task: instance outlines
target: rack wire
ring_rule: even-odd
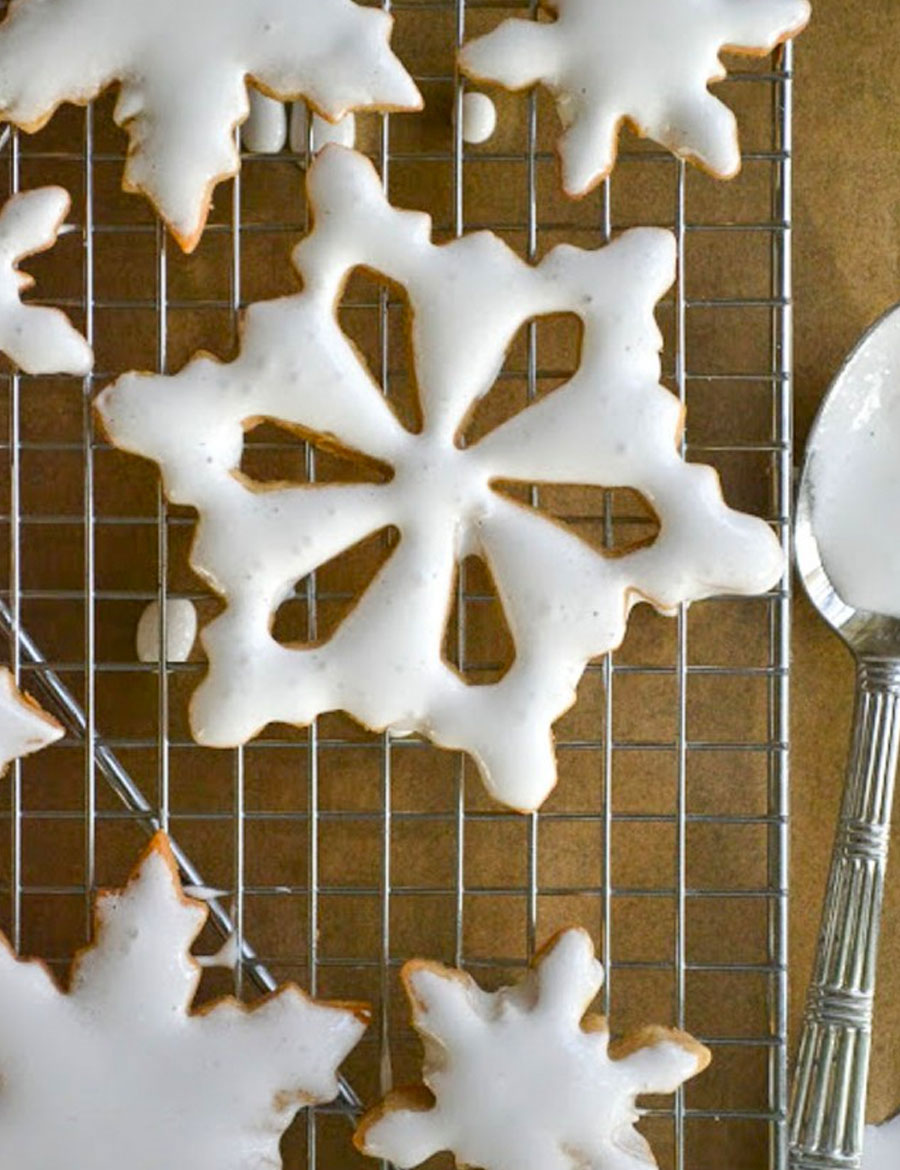
[[[174,370],[199,345],[227,355],[242,305],[293,288],[288,250],[308,225],[301,187],[305,155],[245,155],[242,176],[218,190],[214,217],[194,258],[180,256],[142,201],[117,191],[124,151],[106,99],[83,111],[65,109],[36,137],[4,133],[6,194],[53,181],[68,187],[75,201],[68,232],[54,251],[29,263],[41,297],[70,311],[98,352],[96,372],[86,381],[4,374],[7,559],[0,611],[15,677],[67,726],[65,742],[14,767],[2,793],[2,923],[17,950],[45,955],[60,972],[89,932],[91,898],[98,886],[120,883],[147,832],[160,825],[172,834],[186,880],[211,898],[210,951],[218,935],[237,934],[242,959],[234,971],[208,971],[203,992],[251,995],[292,977],[320,995],[371,999],[377,1010],[369,1037],[349,1061],[340,1100],[302,1115],[283,1145],[288,1168],[354,1164],[346,1120],[389,1083],[416,1077],[418,1054],[395,978],[403,960],[417,953],[465,966],[490,986],[509,978],[554,928],[577,919],[595,934],[608,973],[601,1004],[618,1032],[651,1020],[688,1028],[713,1049],[716,1070],[670,1099],[649,1102],[645,1126],[664,1170],[785,1168],[789,582],[762,599],[717,598],[667,620],[638,609],[624,647],[589,669],[576,708],[557,725],[561,784],[540,814],[524,817],[490,805],[465,759],[416,740],[369,735],[339,715],[304,730],[272,728],[245,749],[218,753],[193,745],[186,728],[185,701],[203,669],[202,656],[164,668],[135,662],[134,627],[145,603],[159,600],[164,648],[167,599],[190,596],[207,617],[217,605],[186,567],[192,515],[166,506],[151,468],[111,451],[94,427],[94,391],[128,367]],[[459,124],[463,88],[452,67],[455,45],[510,10],[535,3],[394,2],[395,43],[426,95],[425,116],[361,119],[360,134],[396,203],[430,210],[441,238],[488,226],[532,259],[561,239],[596,247],[622,227],[655,222],[675,231],[680,261],[676,290],[660,308],[667,382],[689,409],[685,454],[717,465],[730,502],[767,516],[789,553],[791,498],[791,51],[737,67],[723,89],[743,119],[744,175],[726,188],[630,138],[612,180],[577,207],[558,198],[552,144],[556,118],[541,97],[497,96],[501,128],[492,143],[467,148]],[[402,359],[403,307],[394,290],[364,284],[348,295],[342,318],[397,403],[408,400],[411,379]],[[471,565],[462,569],[447,650],[472,682],[496,676],[505,646],[489,579]],[[514,347],[490,409],[522,405],[560,382],[576,353],[559,325],[532,322]],[[650,518],[638,499],[614,492],[550,497],[530,497],[608,548],[646,534]],[[302,581],[283,622],[316,638],[338,621],[384,547]],[[302,479],[338,474],[316,450],[265,429],[253,437],[252,456]]]

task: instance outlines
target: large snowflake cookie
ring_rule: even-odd
[[[0,668],[0,776],[4,773],[11,761],[45,748],[65,735],[62,726],[41,708],[35,700],[17,689],[12,673],[7,668]]]
[[[49,249],[56,243],[60,228],[70,208],[70,200],[66,191],[58,187],[46,187],[15,195],[0,209],[0,349],[28,374],[68,373],[78,375],[87,375],[93,364],[93,355],[86,341],[72,326],[59,309],[22,303],[20,294],[34,285],[34,279],[21,271],[19,265],[24,258]]]
[[[418,110],[423,105],[417,88],[389,46],[392,19],[388,14],[358,5],[354,0],[124,0],[13,0],[6,21],[0,28],[0,117],[30,132],[41,128],[62,102],[86,103],[112,84],[121,85],[114,119],[129,130],[130,146],[124,181],[125,190],[146,192],[185,250],[195,247],[203,231],[214,185],[240,169],[233,128],[248,116],[247,82],[279,99],[306,99],[327,119],[335,121],[354,108]]]
[[[244,323],[240,356],[227,366],[202,355],[173,377],[127,374],[100,396],[97,407],[112,442],[159,462],[169,498],[201,513],[191,563],[229,603],[202,634],[211,669],[192,700],[192,731],[202,743],[224,747],[245,741],[272,720],[306,725],[322,712],[343,709],[371,728],[421,732],[438,744],[471,752],[495,798],[523,811],[539,806],[557,779],[551,725],[572,703],[585,663],[620,643],[630,605],[644,598],[663,610],[719,591],[758,592],[772,586],[783,569],[779,544],[766,523],[726,508],[713,470],[684,462],[675,448],[683,414],[677,399],[658,384],[660,339],[653,308],[673,280],[676,250],[671,233],[636,229],[596,252],[558,246],[537,266],[528,266],[492,233],[482,231],[441,246],[431,243],[428,216],[392,208],[369,161],[341,147],[328,146],[309,170],[309,191],[316,227],[293,254],[305,284],[303,293],[250,307]],[[360,266],[389,278],[408,292],[423,429],[413,434],[401,425],[334,316],[350,271]],[[584,326],[581,367],[567,383],[467,448],[458,435],[474,404],[489,390],[518,329],[531,318],[564,312],[579,315]],[[657,541],[628,555],[606,557],[561,525],[495,491],[494,481],[630,486],[645,494],[662,524]],[[273,614],[303,577],[364,538],[393,524],[400,543],[330,640],[307,646],[281,646],[270,633]],[[515,661],[499,683],[471,686],[441,657],[457,562],[473,553],[483,557],[492,571],[515,646]],[[383,484],[261,485],[238,474],[246,427],[269,418],[327,445],[362,453],[393,468],[393,479]]]
[[[543,7],[557,18],[550,23],[517,18],[506,19],[497,29],[464,45],[459,64],[469,76],[517,90],[542,83],[553,93],[564,132],[559,143],[565,192],[575,197],[589,192],[614,166],[620,125],[627,120],[640,135],[652,138],[676,154],[695,161],[721,179],[737,174],[741,162],[735,118],[731,110],[709,92],[707,85],[726,76],[718,54],[724,49],[752,55],[763,55],[804,28],[810,16],[809,0],[541,0]]]
[[[459,1165],[490,1170],[643,1170],[656,1164],[647,1142],[633,1126],[640,1116],[634,1104],[638,1095],[671,1093],[709,1064],[709,1051],[685,1033],[651,1026],[611,1047],[606,1019],[584,1014],[602,985],[604,973],[586,931],[574,927],[556,936],[538,956],[523,982],[491,993],[482,990],[465,972],[418,960],[405,964],[402,977],[412,1006],[413,1023],[425,1046],[424,1085],[394,1091],[361,1121],[354,1140],[362,1151],[408,1169],[442,1150],[452,1151]]]
[[[97,896],[95,941],[74,960],[68,993],[62,992],[42,962],[18,960],[7,946],[0,946],[0,1143],[3,1165],[22,1170],[122,1170],[157,1170],[164,1166],[202,1170],[259,1170],[280,1168],[279,1141],[301,1105],[330,1100],[339,1091],[335,1070],[363,1033],[368,1014],[361,1005],[316,1002],[291,984],[249,1007],[229,997],[190,1012],[201,971],[188,950],[207,919],[208,908],[183,896],[168,841],[159,833],[145,853],[125,889]]]

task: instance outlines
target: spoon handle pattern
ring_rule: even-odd
[[[859,661],[853,736],[842,810],[834,847],[813,975],[799,1051],[791,1110],[790,1141],[790,1170],[857,1170],[861,1165],[878,946],[900,730],[900,661],[865,659]]]

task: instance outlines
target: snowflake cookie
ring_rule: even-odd
[[[7,668],[0,668],[0,776],[12,761],[45,748],[62,737],[65,731],[56,720],[42,709],[34,699],[17,689],[12,673]]]
[[[724,50],[763,56],[805,27],[810,15],[809,0],[541,0],[543,7],[557,19],[550,23],[519,18],[506,19],[497,29],[466,44],[460,54],[461,69],[472,78],[518,90],[541,83],[553,94],[564,131],[559,144],[565,191],[574,198],[585,194],[607,176],[614,166],[620,125],[627,120],[641,136],[652,138],[676,154],[696,162],[719,178],[734,177],[741,163],[735,117],[730,109],[708,91],[707,85],[727,75],[718,55]]]
[[[682,461],[676,448],[683,416],[678,400],[658,383],[660,338],[653,307],[673,281],[676,252],[670,232],[636,229],[596,252],[558,246],[537,266],[527,265],[493,234],[482,231],[440,246],[431,242],[428,216],[391,207],[372,164],[360,155],[332,144],[311,166],[307,183],[316,227],[293,253],[304,283],[303,293],[250,307],[244,321],[240,356],[228,365],[200,355],[176,376],[126,375],[99,396],[99,415],[114,444],[159,462],[169,498],[201,513],[191,563],[227,601],[227,608],[202,633],[211,669],[192,699],[191,726],[199,742],[223,747],[245,742],[272,720],[305,725],[325,711],[344,710],[372,729],[414,732],[473,755],[493,796],[517,810],[538,808],[557,780],[551,724],[572,705],[585,664],[621,642],[630,605],[647,599],[663,611],[722,590],[755,593],[773,586],[783,570],[780,546],[766,523],[727,509],[712,469]],[[413,310],[412,336],[423,429],[413,434],[402,426],[334,315],[350,271],[363,266],[405,288]],[[567,383],[466,448],[457,439],[474,404],[490,389],[516,332],[531,318],[558,313],[577,314],[584,326],[581,367]],[[604,556],[560,524],[494,490],[494,481],[634,487],[647,498],[662,524],[658,540],[626,556]],[[389,559],[329,641],[305,646],[282,646],[270,634],[272,616],[304,576],[388,525],[401,534]],[[441,656],[457,563],[472,553],[483,557],[491,570],[515,646],[515,661],[500,682],[470,686]],[[239,473],[246,427],[272,419],[325,445],[364,454],[394,469],[387,484],[258,484]]]
[[[491,1170],[643,1170],[656,1164],[649,1146],[634,1126],[640,1115],[634,1103],[638,1095],[671,1093],[707,1066],[711,1055],[701,1044],[682,1032],[651,1026],[611,1047],[606,1019],[584,1014],[602,985],[604,974],[587,933],[575,927],[558,934],[538,956],[523,982],[489,994],[461,971],[418,960],[406,964],[401,975],[412,1006],[413,1024],[425,1044],[424,1084],[395,1091],[364,1117],[353,1139],[362,1152],[408,1169],[440,1151],[451,1150],[459,1165]]]
[[[30,132],[40,129],[64,101],[85,104],[117,81],[120,86],[114,120],[129,131],[130,145],[123,186],[127,190],[147,194],[186,252],[194,249],[202,234],[215,185],[240,169],[233,129],[248,116],[247,82],[278,99],[307,99],[327,120],[336,120],[352,109],[419,110],[423,104],[416,86],[388,45],[393,20],[387,13],[358,5],[354,0],[125,0],[12,0],[6,21],[0,27],[0,117]]]
[[[157,834],[123,890],[97,895],[95,941],[75,958],[67,994],[61,991],[41,961],[17,959],[8,945],[0,946],[0,1145],[4,1165],[21,1170],[123,1170],[155,1170],[167,1166],[197,1170],[274,1170],[282,1166],[278,1142],[301,1106],[332,1099],[338,1091],[336,1068],[363,1034],[369,1015],[361,1005],[316,1002],[291,984],[249,1006],[227,997],[190,1012],[202,970],[188,951],[207,919],[207,907],[184,896],[166,837]]]
[[[70,200],[66,191],[58,187],[46,187],[15,195],[0,209],[0,350],[28,374],[67,373],[84,376],[92,369],[93,356],[89,346],[59,309],[21,303],[21,293],[34,285],[33,279],[17,267],[24,258],[49,249],[56,243],[60,228],[70,208]]]

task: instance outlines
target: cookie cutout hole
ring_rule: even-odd
[[[510,629],[488,565],[480,556],[469,556],[458,566],[451,609],[445,631],[443,651],[444,658],[468,685],[485,685],[499,682],[511,668],[515,655],[515,647]]]
[[[658,516],[647,498],[635,489],[622,487],[608,488],[577,485],[528,485],[500,481],[492,485],[498,493],[520,504],[531,507],[560,523],[604,556],[623,556],[654,543],[661,527]]]
[[[416,434],[422,432],[423,422],[415,373],[411,336],[412,314],[406,291],[402,286],[366,269],[358,268],[351,273],[338,306],[338,320],[345,335],[353,345],[374,381],[381,390],[399,421],[410,432]]]
[[[475,403],[457,436],[458,446],[471,446],[527,408],[532,401],[545,397],[568,382],[580,366],[583,335],[583,322],[575,313],[560,313],[533,318],[523,324],[516,333],[509,347],[503,366],[494,383],[484,396]]]
[[[248,424],[238,474],[246,484],[256,490],[275,490],[287,486],[302,486],[314,481],[318,483],[386,483],[393,477],[392,469],[374,459],[343,448],[327,437],[305,432],[275,420],[255,419]]]
[[[399,542],[399,530],[393,526],[388,526],[347,549],[336,557],[322,565],[312,574],[298,581],[291,595],[279,607],[273,616],[271,630],[273,638],[284,646],[297,648],[323,644],[331,638],[389,558]]]

